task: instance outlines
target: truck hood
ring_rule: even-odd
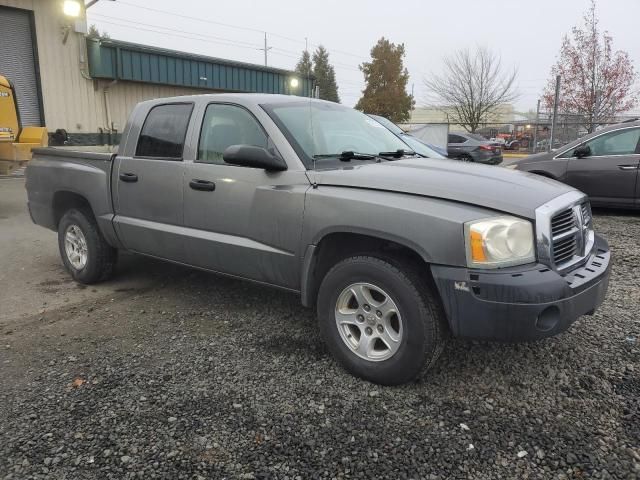
[[[537,207],[565,193],[574,189],[564,184],[536,175],[500,167],[482,165],[457,161],[420,158],[408,159],[378,163],[353,164],[337,169],[317,170],[309,172],[312,180],[318,185],[328,185],[398,192],[448,200],[476,205],[533,219]]]

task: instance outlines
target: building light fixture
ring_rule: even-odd
[[[82,9],[80,2],[76,0],[65,0],[63,4],[63,13],[69,17],[76,18],[80,16]]]

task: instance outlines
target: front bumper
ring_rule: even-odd
[[[524,267],[514,267],[491,271],[433,265],[431,269],[445,309],[453,336],[514,342],[535,340],[555,335],[565,330],[581,315],[592,314],[603,301],[607,291],[610,269],[610,252],[607,242],[596,234],[594,250],[584,264],[562,275],[541,264]]]

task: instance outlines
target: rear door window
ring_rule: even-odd
[[[141,131],[136,150],[136,157],[152,158],[168,160],[182,160],[185,138],[193,106],[192,104],[166,104],[156,106],[151,109],[145,121]]]
[[[458,135],[453,134],[449,134],[448,137],[448,143],[463,143],[467,140],[466,139]]]

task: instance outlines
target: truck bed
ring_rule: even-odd
[[[77,150],[66,147],[49,147],[33,149],[33,159],[29,162],[26,172],[26,183],[29,208],[33,221],[48,228],[55,230],[59,220],[60,210],[73,194],[89,201],[99,225],[109,224],[113,215],[113,208],[111,196],[111,170],[116,153]]]

